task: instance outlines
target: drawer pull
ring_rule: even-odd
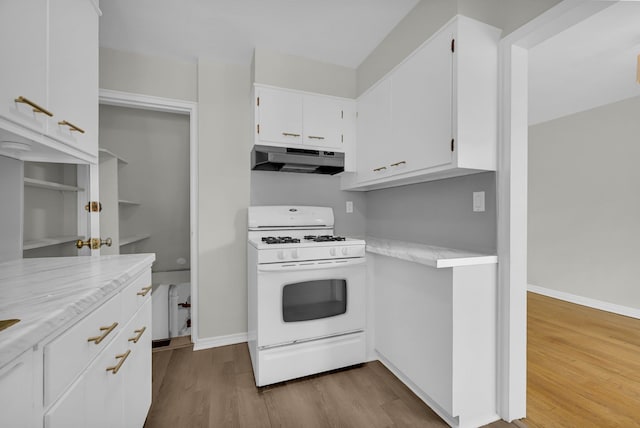
[[[308,136],[309,139],[313,139],[324,140],[325,138],[326,137],[318,136]]]
[[[63,120],[58,122],[58,125],[67,126],[70,128],[70,131],[77,131],[83,134],[85,133],[85,131],[77,126],[65,120]]]
[[[145,326],[140,329],[134,330],[135,333],[137,333],[137,336],[128,339],[128,341],[135,343],[137,343],[140,339],[144,333],[146,329],[146,326]]]
[[[107,327],[100,327],[100,331],[104,332],[99,336],[91,337],[86,340],[89,342],[95,342],[96,346],[97,345],[104,339],[117,327],[118,323],[114,322],[113,324]]]
[[[106,371],[111,371],[115,376],[131,352],[131,350],[127,350],[124,354],[120,354],[115,356],[116,359],[119,359],[118,363],[114,366],[106,368]]]
[[[300,135],[301,134],[291,133],[283,132],[282,135],[284,136],[295,137],[299,137]]]
[[[151,284],[150,286],[145,287],[140,290],[142,291],[137,292],[137,295],[142,296],[146,296],[146,294],[148,294],[149,290],[150,292],[152,288]]]
[[[385,167],[387,166],[383,166],[378,168],[373,169],[374,172],[376,172],[388,169]]]
[[[14,102],[27,104],[33,108],[33,112],[37,113],[41,113],[51,117],[54,115],[49,111],[30,100],[22,96],[20,96],[13,101],[16,101]]]
[[[401,161],[394,163],[390,165],[390,166],[394,167],[397,166],[408,163],[405,161]]]

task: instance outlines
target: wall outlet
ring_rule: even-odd
[[[481,192],[473,192],[473,212],[484,212],[485,210],[485,192],[483,191]]]
[[[353,201],[346,201],[346,213],[353,213]]]

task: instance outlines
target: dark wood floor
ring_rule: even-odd
[[[640,320],[593,309],[530,293],[528,299],[528,350],[527,425],[532,428],[555,427],[625,427],[640,427]]]
[[[190,347],[153,353],[153,401],[145,428],[218,427],[296,427],[351,427],[447,427],[447,425],[379,362],[369,363],[353,368],[310,377],[259,389],[255,385],[246,343],[194,352]],[[503,422],[489,425],[493,428],[516,426]]]

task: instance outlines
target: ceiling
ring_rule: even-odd
[[[250,64],[254,47],[259,47],[353,68],[358,66],[420,0],[134,0],[109,0],[99,3],[103,14],[100,23],[100,45],[104,47],[195,62],[199,58],[203,58],[241,64]]]
[[[640,1],[622,1],[607,8],[595,15],[531,49],[529,53],[529,124],[535,124],[625,99],[640,95],[640,85],[636,81],[637,58],[640,53]]]

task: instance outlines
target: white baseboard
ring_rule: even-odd
[[[638,319],[640,319],[640,309],[633,308],[589,298],[551,289],[546,288],[530,284],[528,284],[528,291],[576,304],[621,315]]]
[[[239,333],[235,334],[199,339],[194,342],[194,351],[224,346],[246,342],[247,342],[247,333]]]

